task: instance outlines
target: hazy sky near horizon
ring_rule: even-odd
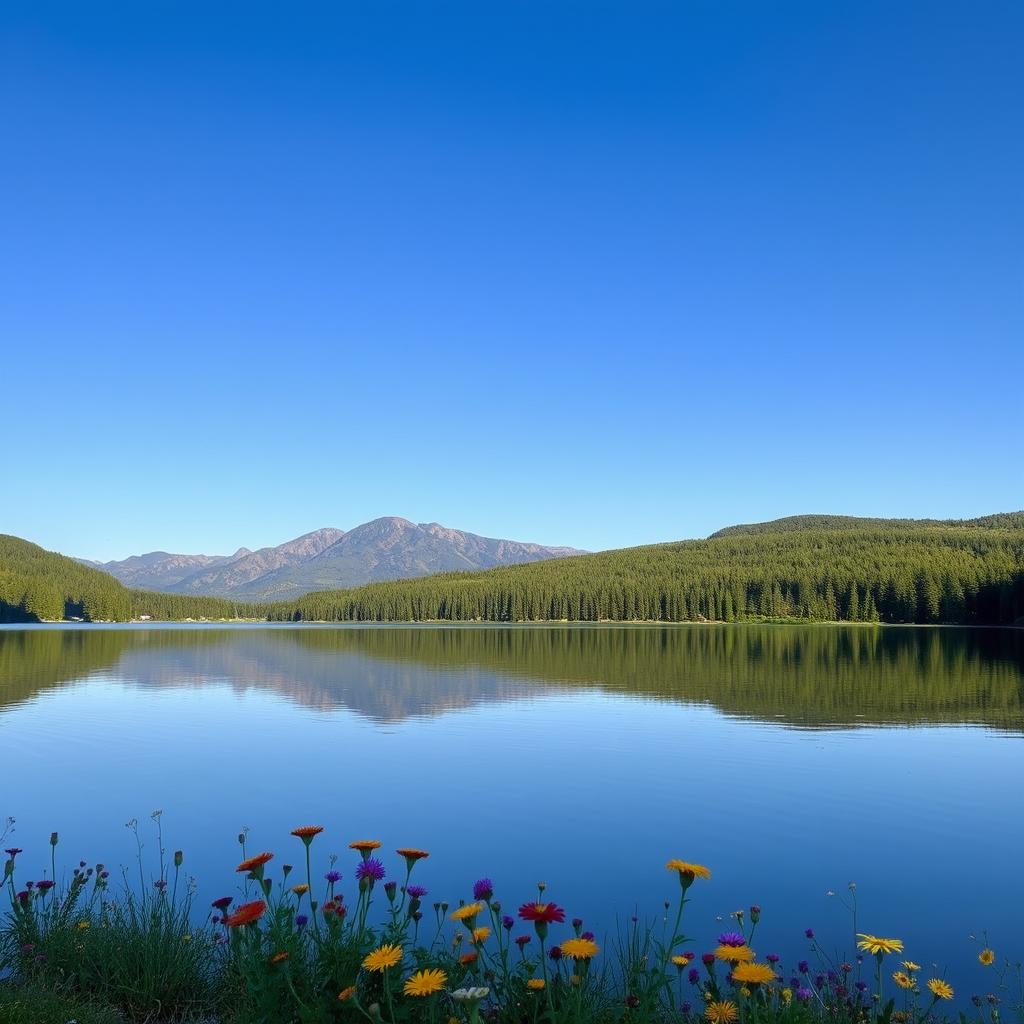
[[[597,549],[703,535],[725,525],[806,512],[957,518],[1024,507],[1024,81],[1020,67],[1024,4],[924,2],[387,2],[371,3],[10,3],[0,12],[0,392],[5,430],[0,488],[0,529],[75,555],[106,559],[153,549],[217,553],[278,543],[312,529],[393,514],[503,537]]]

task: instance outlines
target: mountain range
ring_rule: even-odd
[[[348,530],[322,528],[279,545],[253,551],[243,547],[228,555],[190,555],[156,551],[104,563],[79,558],[81,563],[102,570],[132,588],[199,596],[216,596],[250,601],[289,599],[315,590],[347,588],[373,582],[422,576],[440,572],[477,570],[585,553],[570,547],[557,547],[485,537],[431,523],[419,524],[397,517],[383,517]]]

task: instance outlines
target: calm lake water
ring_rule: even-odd
[[[203,900],[235,891],[239,828],[250,827],[250,850],[275,850],[275,864],[301,861],[301,844],[287,832],[305,822],[328,827],[313,851],[336,852],[347,883],[356,861],[346,842],[367,837],[432,851],[415,872],[434,897],[456,903],[486,874],[508,908],[528,899],[541,878],[549,895],[601,935],[635,912],[652,917],[679,888],[663,864],[675,855],[709,865],[714,879],[694,887],[688,929],[700,953],[739,906],[762,905],[757,951],[803,956],[805,927],[852,954],[851,920],[838,900],[856,880],[861,930],[902,937],[919,963],[937,962],[966,995],[992,983],[974,959],[983,930],[999,953],[1024,956],[1020,919],[1024,890],[1024,633],[1018,630],[737,626],[643,627],[0,627],[0,817],[13,816],[24,869],[43,875],[51,830],[60,830],[60,861],[134,865],[134,844],[124,822],[138,817],[148,856],[156,854],[149,813],[161,808],[167,849],[182,848]]]

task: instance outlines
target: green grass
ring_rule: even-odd
[[[0,984],[0,1024],[66,1024],[73,1021],[77,1024],[124,1024],[124,1019],[116,1010],[103,1007],[81,997],[34,985],[22,985]]]

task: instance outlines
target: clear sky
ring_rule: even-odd
[[[952,518],[1024,508],[1024,74],[1024,4],[1013,2],[588,2],[149,3],[4,4],[0,19],[0,410],[3,418],[0,529],[69,553],[105,559],[153,549],[214,553],[272,544],[326,524],[346,528],[383,514],[438,522],[484,534],[597,549],[704,535],[721,526],[805,512]]]

